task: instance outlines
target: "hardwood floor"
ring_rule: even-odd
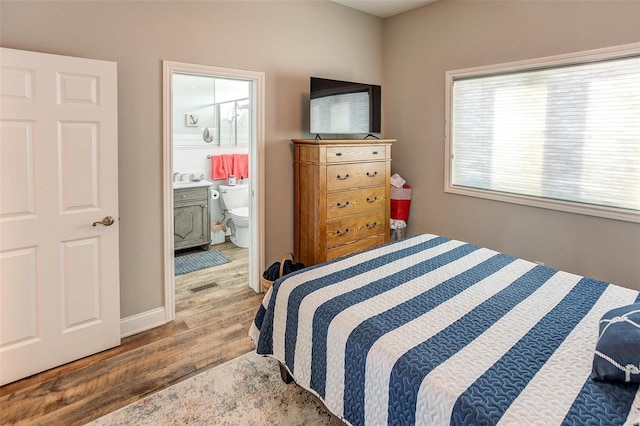
[[[254,347],[248,336],[248,329],[263,296],[254,292],[248,285],[248,250],[238,248],[230,242],[213,246],[232,261],[230,263],[176,277],[176,319],[170,323],[123,339],[120,346],[4,386],[0,388],[0,424],[59,425],[81,425],[148,395],[252,350]],[[198,291],[192,289],[203,286],[208,287]]]

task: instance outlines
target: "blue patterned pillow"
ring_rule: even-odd
[[[640,302],[611,310],[602,317],[599,324],[599,337],[596,347],[591,377],[598,380],[640,383]]]

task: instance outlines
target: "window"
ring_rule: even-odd
[[[445,191],[454,193],[636,222],[640,222],[640,43],[578,54],[487,67],[447,72],[447,122]]]

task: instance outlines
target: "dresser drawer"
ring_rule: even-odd
[[[195,200],[207,200],[209,197],[208,187],[201,187],[197,188],[174,189],[174,202],[186,201]]]
[[[347,244],[343,245],[333,248],[327,249],[327,255],[326,260],[331,260],[347,255],[358,252],[384,244],[384,235],[378,235],[373,237],[364,239]]]
[[[354,162],[378,160],[382,160],[386,159],[386,146],[373,146],[365,145],[361,146],[355,145],[351,147],[327,147],[326,152],[326,163],[349,162]]]
[[[327,248],[332,248],[364,238],[371,237],[385,232],[385,210],[369,214],[350,217],[326,222]]]
[[[336,164],[327,166],[326,176],[327,182],[327,191],[331,191],[351,189],[375,186],[384,186],[387,179],[385,175],[387,162],[370,162],[372,163],[348,164]]]
[[[386,198],[386,188],[384,186],[348,191],[327,193],[327,220],[330,220],[358,214],[373,212],[377,210],[385,210],[387,201]]]

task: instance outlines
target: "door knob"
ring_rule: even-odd
[[[106,226],[110,226],[115,222],[113,218],[114,217],[108,216],[101,221],[98,221],[93,223],[92,226],[96,226],[99,224]]]

